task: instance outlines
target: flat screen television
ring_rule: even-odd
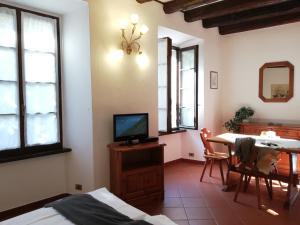
[[[114,140],[116,142],[122,141],[126,141],[127,144],[131,144],[132,140],[148,138],[148,113],[138,113],[134,114],[116,114],[113,116]]]

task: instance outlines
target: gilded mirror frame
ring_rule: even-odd
[[[294,93],[294,65],[287,61],[282,61],[278,62],[274,62],[266,63],[259,69],[259,97],[262,101],[267,102],[287,102],[293,97]],[[267,68],[282,68],[280,67],[285,67],[289,68],[289,89],[288,96],[284,98],[268,98],[264,97],[263,92],[263,82],[264,70]]]

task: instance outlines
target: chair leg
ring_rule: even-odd
[[[255,179],[256,181],[256,189],[258,204],[258,208],[261,209],[261,204],[260,189],[259,183],[259,179],[256,175]]]
[[[226,159],[226,162],[228,169],[230,164],[229,162],[229,159]]]
[[[270,189],[273,197],[273,187],[272,183],[273,185],[273,180],[271,178],[269,182],[270,184]]]
[[[271,189],[270,184],[267,178],[264,178],[268,193],[270,199],[272,199],[272,190]]]
[[[227,166],[228,164],[227,169],[226,176],[225,185],[228,185],[229,181],[230,171],[230,166],[228,162]]]
[[[200,180],[201,183],[207,166],[209,160],[207,159],[206,159],[204,167],[202,173]]]
[[[211,177],[212,175],[212,169],[213,167],[214,161],[215,160],[211,159],[210,172],[209,176]]]
[[[220,173],[221,175],[222,180],[222,184],[225,185],[225,183],[223,171],[222,164],[222,160],[219,160]]]
[[[276,165],[274,165],[275,174],[278,174],[278,169]],[[281,181],[278,181],[279,184],[282,189],[282,185]]]
[[[237,187],[236,190],[234,198],[235,203],[236,202],[238,197],[239,192],[242,185],[243,181],[244,174],[242,173],[241,173],[239,182]]]
[[[249,177],[245,176],[246,179],[245,180],[244,190],[242,191],[246,192],[248,188],[249,184],[251,180],[251,175],[247,176]]]

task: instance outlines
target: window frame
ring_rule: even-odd
[[[168,37],[163,38],[168,40],[167,49],[168,54],[167,57],[167,131],[159,131],[159,136],[183,132],[185,132],[187,129],[198,130],[198,85],[199,63],[199,46],[195,45],[183,48],[180,48],[172,45],[172,40]],[[192,127],[184,126],[180,126],[180,95],[179,91],[180,87],[179,83],[180,81],[180,66],[182,61],[181,56],[183,51],[188,51],[192,49],[196,52],[194,53],[195,77],[195,95],[194,110],[195,108],[194,115],[194,126]],[[172,102],[171,93],[172,89],[171,84],[172,84],[171,80],[172,78],[171,73],[172,63],[171,58],[172,60],[172,50],[176,51],[177,66],[176,77],[177,81],[176,84],[176,115],[176,128],[172,127]]]
[[[20,144],[20,148],[0,150],[0,163],[19,160],[60,153],[67,152],[71,151],[71,149],[63,148],[63,136],[62,113],[62,98],[61,65],[61,48],[60,25],[60,19],[59,17],[18,7],[6,4],[0,3],[0,7],[3,7],[15,10],[16,14],[16,27],[17,47],[16,45],[17,58],[18,68],[17,66],[18,74],[18,88],[19,108]],[[54,19],[56,24],[56,56],[57,80],[56,84],[57,104],[58,128],[59,138],[57,143],[51,144],[42,145],[26,146],[25,141],[26,137],[25,124],[25,101],[24,94],[25,87],[24,76],[25,76],[23,72],[24,68],[24,53],[22,37],[22,20],[21,16],[22,12],[28,13],[39,16]]]

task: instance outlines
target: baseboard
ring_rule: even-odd
[[[205,163],[205,161],[201,161],[192,159],[186,159],[182,158],[182,162],[187,162],[197,164],[204,165]]]
[[[38,209],[43,207],[44,205],[59,199],[69,196],[71,194],[64,193],[62,194],[45,199],[28,204],[15,208],[1,212],[0,213],[0,222],[14,217],[31,211]]]
[[[164,166],[168,166],[176,164],[180,162],[182,162],[182,158],[174,160],[164,163]]]
[[[205,162],[204,161],[200,161],[191,159],[187,159],[181,158],[179,159],[178,159],[164,163],[164,166],[168,166],[176,164],[181,162],[185,162],[197,164],[204,165]]]

